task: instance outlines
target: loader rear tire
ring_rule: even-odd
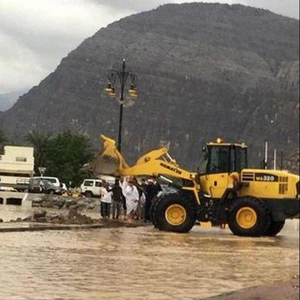
[[[189,232],[194,225],[196,220],[196,209],[193,200],[182,195],[178,194],[169,194],[164,196],[156,202],[153,208],[153,215],[152,215],[154,226],[158,226],[159,230],[168,231],[180,233],[185,233]]]
[[[267,236],[276,236],[283,228],[285,224],[285,220],[281,221],[277,221],[271,220],[271,222],[269,228],[265,234]]]
[[[230,210],[228,220],[228,224],[230,229],[235,235],[244,236],[260,236],[265,235],[269,228],[271,220],[269,212],[266,206],[262,200],[256,198],[250,197],[244,197],[235,200],[235,202]]]

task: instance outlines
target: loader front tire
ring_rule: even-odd
[[[230,210],[228,220],[228,224],[230,229],[235,235],[244,236],[261,236],[266,234],[269,229],[271,220],[269,212],[263,201],[259,199],[251,197],[245,197],[236,199]]]
[[[168,231],[180,233],[185,233],[189,232],[194,225],[196,220],[196,209],[193,200],[177,193],[178,194],[169,194],[164,196],[156,202],[153,208],[153,212],[152,217],[154,225],[163,231]]]
[[[155,199],[154,199],[150,209],[150,219],[152,222],[155,228],[158,228],[158,224],[154,214],[155,208],[158,203],[161,199],[161,197],[155,197]]]

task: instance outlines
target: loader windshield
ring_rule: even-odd
[[[227,146],[214,146],[208,147],[208,156],[207,169],[207,173],[226,173],[230,171],[230,146],[225,145]]]
[[[208,161],[207,157],[204,157],[202,161],[201,161],[197,171],[198,171],[199,174],[206,174],[207,170],[207,161]]]
[[[232,144],[222,144],[218,145],[214,144],[207,147],[205,152],[204,159],[201,163],[198,169],[198,173],[201,174],[225,173],[234,172],[240,172],[242,169],[247,168],[247,147],[242,147],[238,145]]]

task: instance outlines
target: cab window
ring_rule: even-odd
[[[225,173],[229,172],[230,168],[230,147],[226,146],[211,146],[213,147],[208,147],[208,154],[207,173]]]
[[[235,169],[238,173],[239,172],[243,169],[247,168],[247,149],[245,148],[236,148],[236,164]]]

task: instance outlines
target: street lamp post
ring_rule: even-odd
[[[128,89],[129,96],[133,99],[137,97],[136,82],[137,84],[137,75],[131,72],[126,70],[126,63],[125,59],[123,59],[122,68],[121,70],[111,69],[108,73],[108,84],[106,89],[104,90],[108,93],[107,94],[113,97],[116,97],[115,85],[118,78],[120,85],[120,95],[119,102],[120,106],[119,113],[119,126],[118,135],[117,148],[119,152],[121,152],[122,136],[123,111],[123,110],[125,99],[124,95],[125,87],[125,86],[129,77],[131,82],[130,87],[129,91]]]
[[[119,120],[118,141],[117,144],[117,148],[120,153],[121,151],[122,132],[123,111],[124,100],[124,96],[125,80],[126,80],[125,75],[126,77],[125,70],[126,68],[125,63],[125,59],[123,59],[122,70],[120,78],[121,89],[120,100]]]

